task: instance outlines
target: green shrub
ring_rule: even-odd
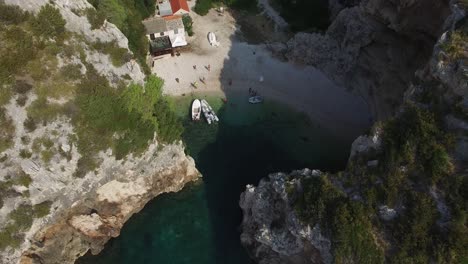
[[[52,204],[52,202],[50,201],[46,201],[39,204],[34,205],[33,209],[34,211],[34,216],[38,218],[41,218],[47,216],[50,212],[50,208]]]
[[[212,0],[198,0],[193,10],[198,14],[202,16],[206,15],[212,7],[213,3],[212,4]]]
[[[48,100],[44,97],[38,97],[35,101],[31,103],[31,105],[27,107],[28,119],[25,121],[25,126],[28,126],[28,130],[36,127],[30,123],[34,122],[35,124],[39,123],[43,123],[45,124],[53,120],[63,113],[63,108],[61,105],[48,102]]]
[[[15,131],[15,127],[12,121],[7,115],[5,112],[4,108],[0,107],[0,123],[2,124],[0,127],[0,153],[1,153],[12,146],[13,144],[13,136]]]
[[[335,263],[384,263],[384,256],[383,249],[378,245],[377,245],[373,234],[372,225],[368,218],[365,210],[359,202],[351,202],[349,203],[343,203],[338,206],[334,214],[333,231],[334,253]]]
[[[13,5],[7,5],[2,2],[0,2],[0,20],[2,23],[13,24],[19,24],[28,20],[29,16],[29,12],[24,12],[20,7]]]
[[[22,159],[27,159],[31,158],[32,154],[31,152],[26,149],[21,149],[20,152],[20,157],[24,158]]]
[[[26,131],[30,132],[34,131],[37,127],[37,125],[35,121],[30,117],[28,117],[24,122],[24,124],[23,124],[26,130]]]
[[[193,22],[192,18],[188,15],[184,15],[182,18],[183,23],[186,31],[189,36],[193,36],[194,35],[193,28]]]
[[[22,170],[20,170],[19,174],[18,174],[16,179],[15,180],[15,184],[18,184],[27,187],[32,183],[32,180],[30,176]]]
[[[9,86],[3,86],[0,79],[0,107],[1,107],[10,101],[12,95],[11,90]]]
[[[87,8],[85,12],[89,22],[91,25],[91,29],[97,29],[103,26],[105,19],[106,19],[103,13],[101,12],[96,11],[96,9],[94,8]]]
[[[25,81],[21,80],[17,80],[14,86],[14,91],[19,94],[24,94],[28,92],[32,89],[32,85]]]
[[[141,21],[145,18],[154,14],[155,10],[155,1],[139,0],[94,0],[90,2],[96,9],[98,13],[105,14],[107,19],[118,27],[128,39],[130,48],[143,70],[146,74],[150,74],[151,72],[146,62],[146,56],[148,52],[148,41],[146,36],[144,27]]]
[[[64,36],[66,22],[60,13],[58,9],[49,4],[45,4],[47,5],[42,6],[39,12],[35,18],[33,18],[31,22],[32,28],[36,36],[41,36],[45,38],[60,38]]]
[[[7,226],[3,228],[4,229],[0,231],[0,250],[2,250],[9,246],[13,248],[18,248],[21,243],[23,239],[23,235],[19,234],[17,229],[14,224],[8,224]]]
[[[127,49],[119,47],[116,41],[109,42],[105,42],[97,41],[92,44],[92,46],[95,50],[109,55],[114,66],[119,67],[131,60],[131,55],[127,50]]]
[[[24,230],[28,228],[32,225],[33,219],[33,209],[31,205],[21,204],[23,205],[20,205],[14,210],[9,214],[9,216],[15,223],[15,227],[20,231]]]
[[[37,49],[36,44],[30,34],[18,26],[12,26],[0,33],[0,41],[3,43],[0,47],[0,84],[13,83],[15,74],[19,73],[29,61],[34,60],[37,53]]]
[[[73,118],[78,138],[78,149],[82,156],[78,162],[78,171],[76,176],[80,177],[90,170],[94,169],[99,165],[95,155],[100,151],[110,148],[119,160],[130,153],[139,154],[147,148],[148,144],[153,138],[156,131],[161,140],[172,140],[181,135],[182,127],[179,120],[174,116],[172,110],[162,97],[162,80],[154,76],[149,77],[144,88],[139,85],[133,84],[121,89],[115,89],[109,86],[107,79],[99,75],[92,66],[88,66],[86,77],[81,83],[74,102],[78,107],[79,111]]]
[[[460,59],[465,57],[466,51],[468,48],[468,32],[463,32],[463,30],[459,30],[452,32],[447,41],[447,42],[442,45],[442,49],[444,50],[451,60],[455,60]]]
[[[327,226],[331,223],[332,216],[329,210],[330,208],[334,208],[338,202],[342,200],[344,196],[340,191],[333,186],[326,176],[322,176],[320,177],[313,177],[303,180],[303,191],[295,203],[294,207],[295,211],[301,220],[306,223],[317,224],[317,223]]]

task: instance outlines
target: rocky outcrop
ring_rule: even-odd
[[[285,264],[332,263],[331,250],[331,243],[329,239],[321,233],[320,225],[311,226],[304,224],[297,218],[296,214],[291,206],[291,202],[287,192],[288,185],[299,185],[297,189],[300,189],[301,179],[309,177],[316,177],[320,175],[320,171],[313,171],[307,169],[293,172],[289,175],[282,173],[271,174],[269,177],[261,180],[257,187],[248,184],[245,192],[241,194],[240,202],[240,206],[243,212],[241,242],[247,250],[253,259],[257,260],[259,264]]]
[[[445,18],[450,14],[448,1],[431,0],[401,1],[361,0],[358,6],[356,1],[330,1],[332,17],[336,13],[336,17],[325,34],[313,33],[298,33],[284,45],[272,45],[275,52],[279,52],[288,60],[317,67],[334,80],[358,93],[368,102],[375,119],[384,119],[392,115],[400,103],[404,92],[414,77],[414,72],[428,61],[435,42],[442,32]]]
[[[21,95],[14,94],[10,101],[1,107],[13,127],[12,144],[0,156],[0,255],[0,264],[27,263],[72,263],[89,250],[96,254],[110,238],[118,236],[123,225],[133,214],[141,210],[147,202],[162,193],[179,191],[188,182],[196,181],[200,176],[195,167],[194,160],[185,154],[183,145],[179,142],[165,145],[155,139],[149,141],[147,149],[137,155],[131,154],[116,160],[115,154],[109,149],[92,154],[95,167],[86,170],[78,176],[79,161],[82,156],[78,147],[77,132],[71,119],[61,113],[50,121],[38,123],[32,132],[24,126],[29,114],[28,109],[38,97],[33,88],[36,84],[33,79],[27,76],[20,76],[19,79],[29,84],[29,90]],[[106,77],[110,84],[133,83],[143,83],[145,76],[136,62],[130,61],[119,67],[113,65],[109,56],[93,49],[91,44],[96,41],[117,43],[119,47],[128,49],[128,40],[117,27],[110,23],[105,22],[101,28],[92,30],[84,11],[93,7],[85,0],[70,1],[66,0],[5,0],[5,3],[17,5],[26,10],[37,13],[43,5],[49,3],[59,10],[66,22],[66,29],[70,34],[67,43],[82,50],[83,54],[76,52],[69,56],[60,53],[52,59],[57,59],[57,71],[67,65],[78,65],[82,74],[93,68],[101,75]],[[58,107],[66,106],[73,98],[67,96],[58,98],[47,97],[47,102]],[[16,103],[19,96],[25,96],[26,100],[23,104]],[[43,158],[44,153],[49,155],[47,159]],[[20,216],[13,219],[15,213]],[[42,142],[47,141],[46,147]]]
[[[450,16],[448,1],[393,1],[367,0],[356,6],[354,1],[329,1],[333,12],[339,13],[325,35],[299,33],[285,45],[277,44],[270,46],[276,51],[282,52],[289,60],[316,66],[338,81],[359,92],[368,99],[377,117],[382,118],[392,115],[394,108],[389,102],[398,98],[394,103],[396,108],[403,100],[422,109],[430,108],[432,102],[421,101],[421,95],[429,92],[450,109],[444,112],[445,129],[455,135],[455,149],[451,155],[458,163],[459,170],[466,174],[468,155],[468,126],[466,118],[468,113],[468,70],[467,66],[468,50],[466,45],[461,47],[460,56],[455,58],[446,49],[456,31],[463,27],[466,33],[466,12],[453,0],[450,5]],[[319,173],[305,169],[288,175],[280,173],[269,175],[256,186],[248,185],[240,200],[243,216],[241,240],[250,255],[260,263],[328,263],[334,261],[334,243],[325,230],[299,222],[293,198],[304,189],[300,182],[308,177],[316,177]],[[373,169],[380,165],[377,153],[383,153],[382,127],[377,125],[371,135],[360,136],[353,142],[347,169],[330,179],[335,188],[342,190],[348,199],[365,203],[363,196],[356,193],[357,186],[344,186],[343,182],[354,174],[364,181],[371,177]],[[433,185],[426,191],[433,200],[440,217],[436,222],[445,232],[450,220],[450,211],[439,190]],[[372,220],[380,219],[382,225],[395,220],[408,209],[400,204],[393,206],[379,204]],[[374,227],[370,233],[376,244],[389,250],[384,254],[391,254],[395,247],[386,232]],[[372,184],[381,185],[383,180],[378,179]],[[405,172],[408,168],[401,166],[398,171]],[[397,108],[396,115],[401,114],[402,108]],[[424,190],[420,185],[416,193]],[[358,263],[349,258],[348,263]],[[417,84],[411,85],[413,78]],[[416,186],[420,183],[410,182]]]
[[[124,169],[116,164],[109,165],[101,169],[109,172],[107,181],[90,192],[83,194],[83,198],[73,203],[70,208],[64,212],[48,225],[35,234],[31,239],[31,246],[23,252],[20,263],[73,263],[78,257],[84,255],[89,249],[94,254],[99,253],[110,238],[118,236],[125,222],[135,213],[139,212],[147,202],[162,193],[179,191],[186,183],[197,180],[200,176],[192,159],[186,156],[181,145],[168,145],[158,152],[154,146],[137,162],[132,162],[134,167]]]

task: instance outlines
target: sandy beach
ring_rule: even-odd
[[[263,44],[259,45],[249,44],[242,40],[242,34],[240,26],[236,24],[235,18],[227,11],[222,16],[212,9],[207,16],[200,17],[192,11],[191,15],[194,21],[194,36],[187,39],[191,47],[191,51],[183,51],[180,56],[166,57],[154,61],[153,73],[165,79],[164,93],[170,95],[182,95],[197,91],[220,91],[229,99],[230,92],[245,92],[247,101],[249,88],[255,90],[267,100],[275,100],[286,104],[298,110],[307,113],[311,120],[328,129],[333,133],[346,137],[355,137],[369,127],[370,121],[370,116],[366,103],[359,97],[334,84],[320,71],[312,67],[295,65],[280,60],[272,56]],[[210,46],[207,36],[208,32],[214,32],[220,43],[219,47]],[[197,82],[197,88],[192,87],[193,82]],[[205,79],[204,83],[199,80]]]

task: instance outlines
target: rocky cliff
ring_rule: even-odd
[[[331,15],[334,19],[325,34],[319,33],[299,33],[286,43],[272,45],[274,51],[291,61],[314,66],[321,70],[332,79],[359,94],[367,101],[375,119],[381,120],[392,116],[400,103],[404,93],[414,77],[414,72],[429,60],[433,46],[443,30],[444,21],[450,13],[448,0],[440,1],[436,0],[426,1],[387,1],[373,0],[351,1],[335,1],[329,1]]]
[[[467,260],[468,234],[466,218],[468,196],[466,196],[468,159],[467,135],[468,129],[468,24],[466,18],[466,4],[462,1],[379,1],[330,1],[332,13],[336,18],[325,35],[299,33],[281,49],[288,59],[316,66],[334,78],[363,93],[372,106],[378,118],[393,116],[389,121],[377,123],[369,134],[358,137],[352,145],[350,157],[345,171],[333,174],[305,169],[288,174],[278,173],[261,180],[257,187],[248,185],[240,200],[243,216],[241,241],[252,257],[260,263],[399,263],[407,262],[462,263]]]
[[[114,92],[130,85],[140,90],[145,82],[145,75],[132,57],[126,36],[114,25],[104,20],[100,27],[92,26],[88,20],[94,9],[87,1],[8,0],[0,2],[0,58],[0,263],[71,263],[89,250],[97,254],[110,238],[118,236],[123,224],[135,213],[142,209],[147,202],[161,193],[178,191],[188,182],[196,181],[200,177],[192,158],[185,155],[182,142],[162,143],[152,130],[143,138],[143,146],[137,151],[128,151],[117,157],[119,149],[112,145],[132,133],[130,129],[116,130],[105,136],[106,128],[101,127],[98,131],[90,130],[89,117],[80,120],[79,115],[83,114],[83,105],[93,101],[87,98],[81,106],[77,98],[90,88],[93,96],[100,91],[108,91],[103,98],[111,98]],[[119,145],[128,149],[137,144],[139,134],[134,134],[127,145]],[[89,113],[96,117],[122,110],[115,108],[107,113],[95,109]],[[34,29],[35,23],[53,27],[51,31],[44,34],[43,28]],[[117,121],[125,120],[130,122],[133,115],[117,116]],[[54,38],[52,34],[60,31],[62,35]],[[115,61],[122,56],[129,59]],[[119,101],[112,101],[109,105],[115,105]],[[13,63],[19,60],[23,61],[19,65]],[[62,18],[65,29],[61,30]],[[21,9],[11,8],[18,5]],[[98,106],[106,102],[99,101]]]

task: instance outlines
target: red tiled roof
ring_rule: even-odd
[[[163,19],[168,20],[172,20],[181,18],[181,16],[177,15],[172,15],[168,16],[164,16]]]
[[[174,13],[180,10],[181,9],[186,10],[184,11],[190,12],[190,10],[186,0],[170,0],[171,7],[173,12]]]

